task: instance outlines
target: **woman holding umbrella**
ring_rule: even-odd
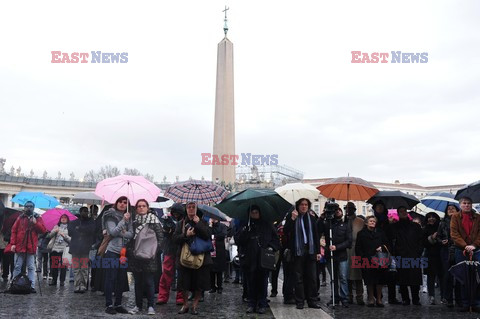
[[[105,268],[105,285],[106,313],[110,314],[123,313],[129,313],[122,305],[122,291],[127,279],[126,267],[115,267],[120,258],[121,249],[125,246],[127,240],[133,238],[133,231],[130,214],[127,210],[129,202],[126,196],[121,196],[115,202],[114,207],[105,212],[103,218],[103,227],[111,238],[107,246],[104,257],[112,267]],[[115,292],[115,303],[113,306],[112,293]]]
[[[265,314],[267,305],[267,298],[268,277],[269,271],[260,267],[260,256],[261,248],[278,251],[280,247],[280,242],[273,225],[262,219],[260,208],[253,204],[247,211],[249,215],[249,224],[242,229],[235,237],[235,241],[240,247],[244,249],[245,255],[244,265],[247,265],[245,277],[248,282],[248,304],[247,313],[252,313],[256,311],[260,314]]]
[[[178,277],[177,289],[182,290],[184,298],[184,304],[178,313],[183,314],[189,312],[188,297],[188,291],[194,291],[194,299],[191,314],[196,315],[198,314],[197,308],[202,292],[210,289],[210,268],[212,264],[212,259],[209,253],[205,253],[203,263],[201,267],[197,269],[193,269],[185,267],[180,264],[180,257],[181,249],[178,249],[177,255]],[[176,245],[181,246],[185,243],[191,242],[195,235],[206,241],[211,238],[211,232],[206,222],[197,215],[197,206],[195,202],[189,202],[186,206],[186,215],[185,219],[177,224],[173,237],[173,241]]]
[[[53,247],[51,253],[50,252],[51,264],[52,282],[48,285],[52,286],[56,286],[58,277],[58,269],[60,266],[60,286],[64,286],[66,275],[66,267],[63,266],[62,256],[65,249],[67,249],[69,243],[71,238],[68,234],[68,230],[67,228],[70,221],[68,214],[63,214],[59,219],[58,223],[46,237],[50,239],[49,246],[51,246],[53,241]]]

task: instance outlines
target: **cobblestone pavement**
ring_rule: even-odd
[[[38,294],[24,295],[0,294],[0,318],[144,318],[214,318],[218,319],[251,318],[279,319],[310,318],[387,318],[391,319],[436,318],[480,318],[480,314],[459,313],[457,308],[449,309],[442,305],[429,305],[427,293],[421,293],[422,306],[406,306],[385,304],[385,308],[369,308],[364,306],[352,305],[348,308],[338,307],[334,309],[328,308],[325,304],[329,299],[329,287],[321,288],[321,298],[322,310],[306,308],[302,310],[295,309],[295,305],[284,305],[281,293],[275,298],[269,298],[273,312],[269,310],[266,315],[249,315],[245,314],[246,306],[241,300],[242,287],[228,282],[224,284],[224,291],[222,295],[205,293],[205,302],[199,304],[199,316],[176,314],[180,307],[174,304],[173,292],[169,303],[165,305],[155,305],[156,316],[119,314],[115,315],[109,315],[104,312],[105,297],[89,291],[84,294],[73,294],[73,283],[68,283],[63,287],[49,287],[43,279],[42,286],[43,295]],[[131,309],[134,305],[133,285],[131,291],[124,293],[124,305]],[[6,289],[6,283],[0,281],[0,292]]]
[[[199,304],[199,315],[195,316],[188,314],[180,315],[176,314],[181,307],[174,304],[174,291],[170,297],[170,303],[163,305],[155,305],[156,316],[147,316],[145,308],[143,314],[139,315],[120,314],[110,315],[105,313],[105,297],[89,291],[84,294],[73,294],[73,283],[68,283],[63,287],[51,287],[46,284],[46,280],[42,280],[42,297],[37,288],[37,294],[24,295],[0,294],[0,318],[48,318],[52,319],[67,318],[159,318],[216,318],[220,319],[247,318],[257,318],[257,314],[249,315],[245,314],[246,306],[241,300],[242,286],[225,282],[223,294],[213,294],[205,293],[205,301]],[[128,292],[124,293],[123,303],[129,308],[134,308],[134,298],[133,285]],[[260,318],[270,319],[274,318],[270,310]],[[0,280],[0,291],[6,290],[6,284]],[[143,304],[146,305],[146,299]]]

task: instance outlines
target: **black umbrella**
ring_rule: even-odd
[[[411,209],[420,202],[416,197],[412,195],[406,194],[400,191],[380,191],[368,200],[367,202],[373,205],[379,201],[383,202],[387,209],[392,208],[396,209],[401,206],[403,206],[410,210]]]
[[[458,190],[454,198],[458,200],[463,197],[467,197],[471,198],[473,203],[480,203],[480,181],[476,181]]]
[[[219,210],[219,209],[214,207],[202,204],[198,204],[198,208],[201,212],[202,210],[203,215],[220,221],[227,221],[227,215]]]
[[[459,281],[465,287],[468,294],[469,300],[470,305],[462,305],[465,307],[470,307],[474,306],[474,301],[476,297],[477,290],[480,285],[480,279],[479,275],[480,269],[480,261],[463,261],[458,263],[450,268],[449,271],[455,279]]]

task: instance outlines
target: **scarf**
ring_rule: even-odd
[[[304,256],[304,250],[305,240],[306,238],[309,247],[308,252],[309,256],[314,254],[314,244],[312,226],[311,218],[309,213],[307,212],[303,216],[299,214],[298,218],[295,221],[295,245],[296,250],[295,255],[298,256]],[[303,221],[305,215],[307,216],[308,228],[308,234],[305,234],[306,229],[304,223],[304,219]]]
[[[146,224],[151,224],[160,223],[156,215],[150,212],[148,212],[148,213],[144,215],[136,214],[134,222],[138,225],[135,229],[135,236],[144,228]]]
[[[58,226],[60,230],[58,234],[57,232],[55,243],[58,244],[62,244],[64,241],[64,237],[60,235],[60,231],[62,233],[66,233],[67,231],[67,224],[60,224],[60,226]]]

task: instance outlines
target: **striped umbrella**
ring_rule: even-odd
[[[434,212],[438,214],[440,218],[443,218],[447,207],[450,204],[452,204],[458,208],[459,208],[458,201],[454,199],[454,194],[443,192],[435,192],[421,199],[421,203],[417,204],[417,208],[421,211],[422,214],[426,214],[430,212]]]
[[[217,203],[223,200],[229,193],[226,189],[221,186],[208,181],[200,180],[189,180],[186,181],[175,183],[168,187],[163,196],[171,199],[179,203],[195,202],[201,204]]]

